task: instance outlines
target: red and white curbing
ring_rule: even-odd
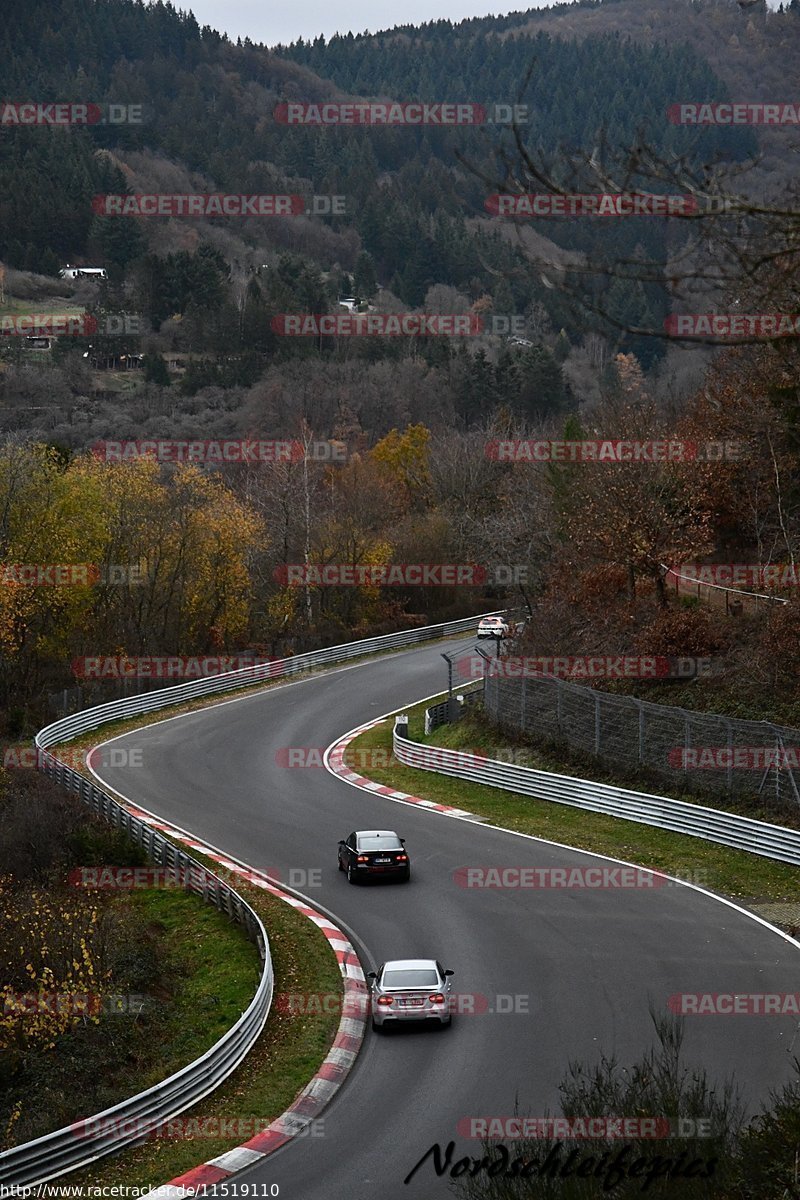
[[[250,883],[276,896],[296,909],[314,923],[328,940],[336,956],[343,979],[342,1017],[332,1046],[316,1074],[288,1109],[265,1129],[241,1145],[146,1193],[150,1200],[170,1200],[194,1194],[204,1185],[216,1184],[271,1154],[281,1146],[310,1127],[341,1086],[353,1065],[364,1038],[369,1005],[365,976],[353,946],[345,935],[325,916],[273,884],[257,871],[232,861],[185,832],[145,812],[129,802],[124,806],[143,822],[206,856],[232,873],[241,874]]]
[[[480,822],[485,819],[475,814],[452,806],[444,805],[409,794],[375,782],[353,771],[344,761],[344,755],[349,744],[364,732],[384,723],[389,718],[383,717],[360,726],[350,731],[328,749],[325,758],[326,764],[331,772],[353,786],[394,800],[432,810],[443,814]]]

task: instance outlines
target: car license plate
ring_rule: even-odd
[[[411,1007],[419,1007],[423,1005],[424,1001],[420,998],[407,998],[405,999],[401,999],[397,1002],[402,1006]]]
[[[391,858],[377,858],[373,860],[375,864],[387,864],[391,862]]]

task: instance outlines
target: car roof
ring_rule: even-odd
[[[436,960],[430,959],[406,959],[387,961],[384,965],[384,970],[434,969],[438,971]]]

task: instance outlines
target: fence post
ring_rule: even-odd
[[[733,735],[732,726],[730,720],[726,718],[725,722],[727,730],[727,738],[728,762],[726,775],[727,779],[727,798],[732,798],[733,791],[732,787],[733,777],[732,771],[733,743]],[[727,592],[726,594],[726,607],[727,605]]]
[[[638,760],[640,767],[644,762],[644,742],[645,720],[645,708],[641,701],[637,700],[639,716],[638,727]]]
[[[600,731],[601,727],[600,716],[600,695],[599,691],[595,690],[595,754],[599,756],[600,752]]]
[[[557,679],[556,682],[557,704],[556,709],[557,729],[560,734],[562,727],[562,681]]]
[[[687,714],[684,721],[684,753],[683,757],[684,763],[684,769],[685,783],[688,788],[688,751],[690,747],[690,724],[688,714]]]

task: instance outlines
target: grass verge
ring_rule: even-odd
[[[339,1016],[336,1012],[314,1013],[287,1012],[274,1002],[263,1032],[242,1065],[211,1095],[181,1116],[196,1128],[218,1129],[220,1121],[241,1123],[227,1126],[236,1131],[233,1136],[199,1136],[171,1139],[157,1138],[98,1161],[90,1167],[69,1175],[69,1185],[88,1186],[157,1186],[242,1143],[282,1113],[309,1081],[324,1058],[338,1028]],[[275,993],[342,993],[342,980],[334,953],[318,928],[290,905],[254,886],[236,883],[237,889],[260,916],[268,931],[275,975]],[[231,961],[215,950],[218,970],[223,977],[231,973]],[[197,859],[213,870],[217,865],[198,854]],[[246,1003],[250,1003],[255,987],[251,988]]]
[[[440,803],[457,807],[482,816],[488,823],[596,853],[608,855],[694,881],[749,908],[793,933],[800,924],[796,868],[699,839],[572,807],[404,766],[392,758],[392,721],[388,721],[359,735],[349,746],[344,758],[351,766],[377,782]],[[437,701],[429,701],[409,709],[409,735],[413,740],[460,750],[497,746],[497,732],[472,713],[455,725],[442,727],[426,738],[424,734],[424,709]],[[564,770],[532,752],[530,766],[544,770]],[[388,760],[389,766],[363,767],[373,750],[378,763]]]
[[[51,1048],[29,1051],[15,1100],[13,1081],[3,1094],[3,1108],[10,1106],[16,1114],[9,1132],[17,1145],[112,1106],[160,1081],[202,1055],[236,1021],[253,998],[260,973],[259,953],[238,925],[188,891],[147,890],[113,896],[102,913],[103,937],[114,936],[115,979],[99,991],[122,997],[96,1021],[79,1021],[56,1038]],[[138,998],[129,1006],[128,996]]]

